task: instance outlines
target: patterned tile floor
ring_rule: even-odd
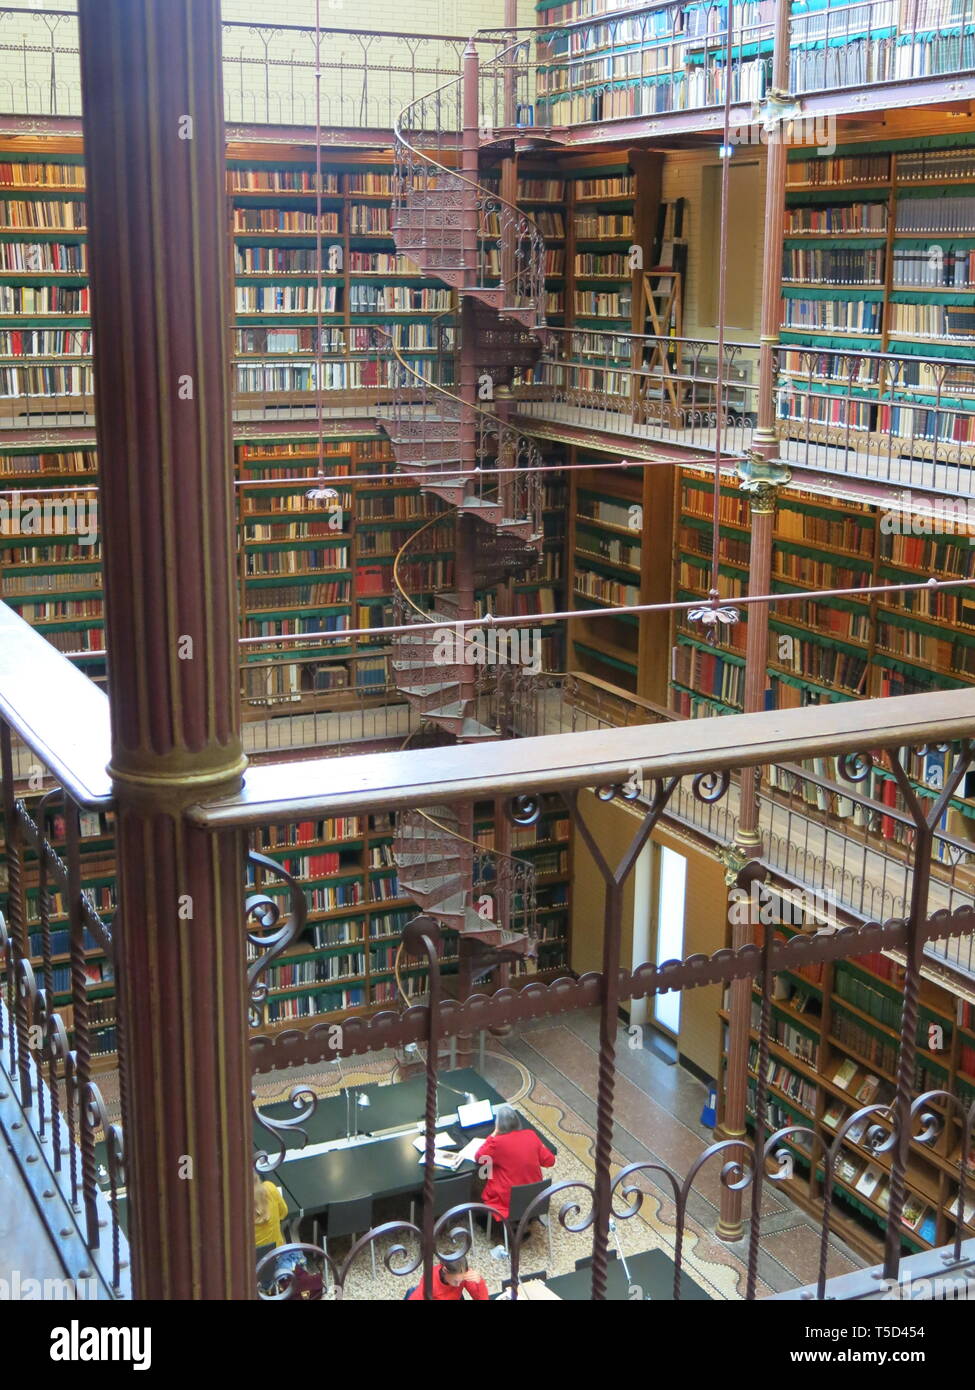
[[[593,1166],[598,1019],[589,1012],[523,1026],[501,1041],[490,1040],[483,1071],[498,1091],[516,1104],[559,1149],[555,1180],[591,1182]],[[714,1136],[699,1123],[706,1088],[682,1068],[669,1065],[651,1051],[620,1048],[617,1077],[613,1172],[635,1161],[664,1163],[681,1178]],[[690,1197],[684,1243],[684,1267],[712,1298],[733,1300],[744,1297],[747,1245],[729,1245],[712,1236],[720,1194],[719,1160],[701,1171]],[[807,1283],[817,1268],[819,1230],[783,1193],[766,1185],[763,1196],[761,1253],[758,1264],[757,1296]],[[617,1223],[617,1240],[624,1256],[654,1247],[674,1252],[675,1210],[670,1188],[657,1183],[653,1174],[641,1174],[635,1179],[644,1196],[637,1214]],[[346,1288],[346,1297],[365,1299],[401,1298],[409,1282],[385,1269],[381,1251],[374,1278],[367,1253],[358,1260]],[[305,1070],[262,1079],[256,1088],[262,1100],[281,1099],[297,1081],[316,1082],[328,1091],[339,1085],[335,1067]],[[590,1248],[588,1235],[569,1232],[553,1219],[554,1273],[567,1272]],[[494,1293],[508,1273],[508,1261],[492,1258],[485,1235],[477,1230],[472,1261]],[[391,1076],[392,1057],[379,1054],[345,1064],[345,1079],[355,1083]],[[537,1229],[522,1253],[523,1273],[548,1267],[546,1235]],[[843,1273],[864,1263],[838,1240],[831,1241],[828,1274]],[[409,1216],[401,1205],[376,1204],[375,1223]],[[583,1213],[589,1213],[588,1196],[579,1192]],[[343,1256],[348,1244],[338,1243],[333,1255]]]

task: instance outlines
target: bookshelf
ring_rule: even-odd
[[[893,1098],[903,992],[903,969],[895,960],[880,954],[827,964],[815,964],[775,976],[770,1028],[769,1065],[765,1085],[770,1130],[792,1124],[812,1128],[828,1144],[847,1117],[866,1104],[886,1104]],[[933,1144],[912,1143],[907,1179],[908,1194],[901,1240],[908,1254],[952,1241],[956,1230],[961,1128],[952,1111],[933,1105],[943,1126]],[[916,1092],[944,1088],[969,1105],[975,1093],[975,1004],[924,980],[919,1011]],[[851,1128],[838,1159],[834,1193],[841,1215],[839,1233],[856,1249],[871,1258],[886,1228],[891,1155],[874,1153],[866,1144],[866,1124]],[[799,1204],[816,1211],[821,1201],[822,1163],[811,1161],[810,1142],[799,1135],[784,1142],[794,1159],[794,1176],[784,1184]],[[759,1079],[757,1073],[760,995],[756,988],[753,999],[752,1040],[749,1059],[748,1124],[753,1130]],[[802,930],[796,910],[788,919],[797,925],[774,928],[782,939]]]
[[[971,685],[975,656],[975,591],[967,588],[947,593],[906,594],[891,603],[876,595],[819,601],[795,599],[772,608],[766,703],[768,709]],[[822,588],[857,588],[888,581],[975,576],[969,528],[959,523],[954,533],[938,536],[930,519],[787,488],[777,502],[772,555],[772,590],[780,593]],[[671,707],[687,718],[741,710],[748,611],[740,609],[740,622],[722,632],[720,644],[712,648],[682,615],[676,623],[671,680]],[[710,582],[712,481],[703,471],[682,469],[677,480],[674,593],[676,600],[705,599]],[[719,569],[722,595],[732,603],[746,591],[749,550],[747,501],[736,487],[721,486]],[[843,797],[836,802],[820,792],[816,802],[821,813],[845,817],[882,838],[893,851],[904,834],[900,824],[878,812],[863,813]],[[915,758],[910,772],[921,794],[930,799],[938,792],[951,759],[951,753]],[[903,802],[890,770],[880,763],[860,791],[877,802],[903,810]],[[970,839],[975,796],[958,795],[947,810],[941,829]],[[843,784],[834,759],[821,759],[808,770]],[[768,775],[774,786],[778,775],[770,768]],[[919,526],[932,534],[914,534]],[[901,529],[890,529],[893,516]]]
[[[569,967],[571,928],[569,909],[569,888],[572,872],[572,828],[562,800],[557,794],[543,794],[540,818],[532,826],[511,828],[510,855],[533,865],[535,871],[538,947],[536,960],[527,962],[529,973],[552,979]],[[475,839],[482,848],[493,849],[496,843],[494,814],[490,803],[484,803],[475,808]]]
[[[942,459],[972,439],[971,419],[957,412],[975,400],[975,375],[970,364],[975,334],[975,138],[970,133],[840,146],[831,157],[812,157],[804,150],[790,150],[786,194],[781,341],[798,349],[783,356],[781,388],[779,412],[782,432],[835,443],[838,429],[848,433],[851,448]],[[901,364],[844,357],[851,350],[902,355]],[[924,357],[946,358],[958,365],[935,371]]]
[[[302,161],[283,161],[280,150],[266,149],[228,160],[228,189],[236,310],[234,324],[235,388],[246,406],[250,396],[265,406],[314,400],[318,388],[315,339],[321,312],[322,387],[332,404],[368,387],[372,398],[387,385],[383,363],[375,361],[376,326],[389,333],[411,367],[427,375],[434,359],[450,358],[455,344],[456,298],[452,291],[424,280],[417,265],[396,253],[391,231],[392,165],[389,157],[358,158],[350,152],[323,168],[321,196],[323,263],[320,303],[316,270],[316,167],[310,151]]]
[[[116,907],[114,847],[114,820],[112,813],[80,812],[79,819],[82,886],[104,922],[110,926]],[[112,966],[98,941],[85,930],[85,971],[88,988],[92,1069],[97,1072],[114,1067],[117,1042]],[[70,1046],[74,1046],[70,956],[70,933],[67,905],[61,891],[53,891],[48,878],[47,889],[52,971],[51,980],[52,999],[67,1028]],[[43,933],[40,910],[37,856],[30,850],[25,853],[24,872],[25,920],[30,943],[30,958],[40,988],[46,987],[44,974]],[[58,852],[64,853],[65,827],[63,813],[49,812],[46,818],[48,838]],[[8,880],[5,866],[0,877],[0,909],[8,913]],[[18,789],[18,795],[31,795],[26,787]]]
[[[652,515],[654,529],[670,526],[672,492],[671,469],[662,466],[650,469],[574,469],[570,474],[567,551],[572,580],[568,596],[572,611],[658,602],[668,588],[668,559],[665,548],[648,543],[648,520]],[[648,699],[660,699],[667,686],[659,655],[669,642],[669,622],[666,614],[625,615],[571,621],[567,640],[571,667]],[[601,461],[572,450],[571,457],[575,464]]]

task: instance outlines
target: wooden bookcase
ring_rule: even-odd
[[[903,990],[903,969],[894,959],[878,955],[785,972],[776,977],[765,1091],[769,1131],[794,1124],[811,1128],[830,1144],[837,1128],[854,1110],[871,1103],[884,1104],[893,1098]],[[914,1218],[903,1225],[902,1243],[908,1253],[944,1244],[955,1238],[961,1129],[953,1113],[933,1104],[942,1128],[933,1144],[912,1143],[907,1179],[909,1196],[905,1210]],[[945,1088],[968,1105],[975,1097],[975,1004],[924,980],[919,1011],[916,1092]],[[866,1146],[866,1125],[854,1128],[841,1151],[833,1194],[842,1215],[837,1230],[855,1249],[872,1258],[886,1227],[891,1155],[874,1153]],[[783,1143],[793,1160],[793,1174],[785,1188],[802,1205],[816,1212],[821,1203],[822,1164],[811,1162],[811,1144],[800,1135]],[[748,1109],[750,1129],[755,1124],[760,993],[754,995]],[[803,929],[798,925],[774,928],[783,938]],[[964,1226],[966,1237],[975,1232],[975,1208]]]

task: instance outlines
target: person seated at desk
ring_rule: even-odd
[[[465,1290],[474,1301],[487,1301],[489,1297],[486,1281],[472,1269],[464,1255],[456,1259],[434,1264],[432,1276],[432,1301],[461,1301]],[[422,1278],[419,1284],[405,1295],[407,1301],[424,1300],[424,1284]]]
[[[512,1105],[502,1104],[495,1109],[495,1131],[484,1142],[475,1155],[477,1165],[487,1165],[489,1174],[480,1200],[492,1209],[501,1220],[509,1216],[511,1188],[542,1181],[542,1168],[551,1168],[556,1162],[555,1156],[544,1144],[532,1129],[519,1127],[519,1118]]]
[[[280,1224],[288,1212],[287,1204],[281,1191],[273,1181],[263,1179],[255,1170],[253,1194],[255,1233],[255,1244],[258,1262],[272,1249],[287,1244]],[[301,1257],[299,1252],[292,1252],[290,1256],[284,1256],[262,1272],[262,1284],[266,1289],[286,1270],[293,1268]]]

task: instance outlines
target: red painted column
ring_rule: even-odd
[[[783,219],[787,150],[781,127],[777,127],[768,145],[764,223],[763,278],[756,427],[752,440],[751,465],[757,471],[778,457],[775,396],[776,348],[779,342]],[[716,1137],[731,1139],[746,1136],[747,1069],[751,1024],[751,981],[739,980],[729,986],[728,1052],[722,1122]],[[761,596],[770,593],[776,488],[788,479],[787,471],[773,469],[769,479],[744,483],[751,500],[748,596]],[[768,605],[751,603],[747,609],[746,660],[743,708],[747,713],[763,710],[769,654]],[[741,771],[739,814],[735,842],[742,861],[761,856],[762,840],[759,825],[759,768]],[[776,8],[772,84],[772,95],[785,97],[789,74],[789,4],[780,0]],[[730,1242],[742,1238],[742,1193],[723,1188],[717,1234]],[[745,920],[732,925],[730,943],[734,949],[754,940],[754,925]]]
[[[119,913],[115,923],[118,1003],[125,1039],[123,1105],[134,1292],[139,1299],[243,1299],[254,1295],[254,1261],[243,901],[243,839],[236,833],[209,836],[184,821],[187,804],[239,787],[243,771],[237,675],[238,604],[234,558],[229,380],[226,346],[228,271],[225,238],[225,164],[219,0],[79,0],[88,186],[93,320],[114,777],[118,814]]]

